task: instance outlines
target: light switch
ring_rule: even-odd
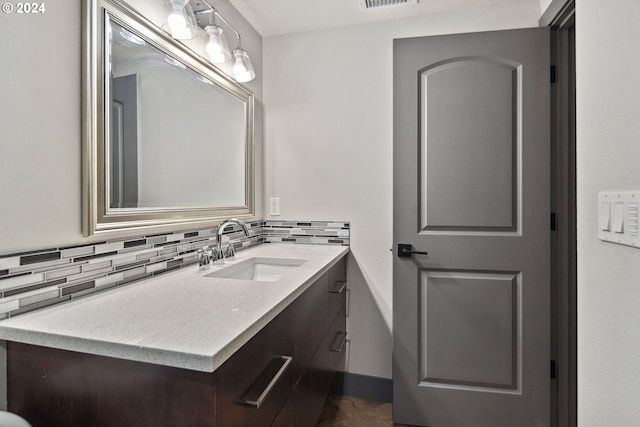
[[[600,202],[599,221],[599,225],[601,230],[606,231],[610,231],[611,215],[611,207],[609,202]]]
[[[624,245],[640,249],[640,191],[620,191],[612,192],[598,192],[598,238],[603,241],[616,244]]]
[[[623,227],[624,221],[624,203],[620,202],[616,202],[613,206],[612,221],[612,225],[611,227],[613,232],[618,233],[624,233]]]

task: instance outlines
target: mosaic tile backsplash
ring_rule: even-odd
[[[349,245],[350,225],[348,222],[302,221],[269,220],[265,222],[263,234],[264,234],[265,243],[286,243],[309,244],[326,244]]]
[[[197,250],[206,245],[216,244],[217,227],[193,231],[149,236],[74,247],[54,248],[15,254],[0,255],[0,320],[90,294],[126,284],[197,263]],[[268,220],[247,223],[250,234],[247,238],[238,226],[228,227],[223,234],[223,245],[232,244],[237,251],[260,244],[271,243],[349,245],[349,223],[336,221],[300,221]]]

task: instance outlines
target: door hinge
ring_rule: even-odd
[[[554,212],[553,211],[550,215],[550,227],[551,231],[556,231],[557,227],[557,222],[556,213]]]
[[[551,65],[550,70],[550,82],[551,84],[555,84],[557,81],[557,70],[555,65]]]
[[[550,378],[552,379],[556,379],[557,377],[557,369],[556,362],[555,360],[551,360],[550,363]]]

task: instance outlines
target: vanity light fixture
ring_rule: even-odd
[[[215,64],[223,63],[230,59],[231,54],[226,37],[222,28],[216,24],[216,18],[217,12],[209,3],[205,1],[206,5],[209,7],[212,14],[212,23],[204,27],[204,29],[208,35],[208,39],[205,48],[205,53],[204,55],[206,59]],[[221,18],[225,23],[224,18]]]
[[[238,43],[238,47],[234,51],[235,62],[232,69],[234,76],[235,80],[239,82],[244,82],[251,81],[255,76],[255,71],[247,52],[240,48],[240,43]]]
[[[195,38],[198,34],[198,25],[197,27],[195,16],[188,0],[167,0],[165,3],[165,9],[167,13],[167,18],[166,23],[161,27],[165,32],[171,35],[172,38],[182,40]]]
[[[205,27],[205,30],[208,34],[208,40],[205,49],[205,58],[211,62],[216,64],[223,63],[230,59],[231,54],[223,29],[218,26],[214,23]]]
[[[191,12],[196,30],[201,27],[207,34],[207,39],[204,50],[203,57],[213,64],[220,64],[225,63],[233,57],[234,62],[232,68],[233,78],[238,82],[247,82],[255,79],[255,71],[248,53],[241,46],[241,37],[237,30],[206,0],[195,0],[196,13]],[[188,0],[168,0],[171,10],[167,23],[162,28],[174,38],[181,39],[173,34],[182,35],[184,30],[173,31],[164,28],[172,28],[171,19],[173,19],[178,25],[182,25],[182,21],[178,16],[178,12],[183,11],[189,12],[193,10]],[[233,50],[233,56],[229,46],[224,31],[216,22],[217,17],[236,35],[237,41],[236,49]],[[211,14],[211,18],[206,24],[195,18],[200,15]],[[209,9],[198,10],[202,3]],[[185,18],[185,22],[190,23],[190,18]]]

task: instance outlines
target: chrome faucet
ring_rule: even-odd
[[[229,218],[231,219],[224,220],[219,226],[216,234],[217,238],[216,251],[214,251],[213,261],[220,259],[224,260],[225,256],[222,247],[222,235],[225,228],[229,225],[236,224],[240,226],[244,232],[245,236],[249,237],[249,231],[247,225],[242,221],[238,219],[234,218]]]

